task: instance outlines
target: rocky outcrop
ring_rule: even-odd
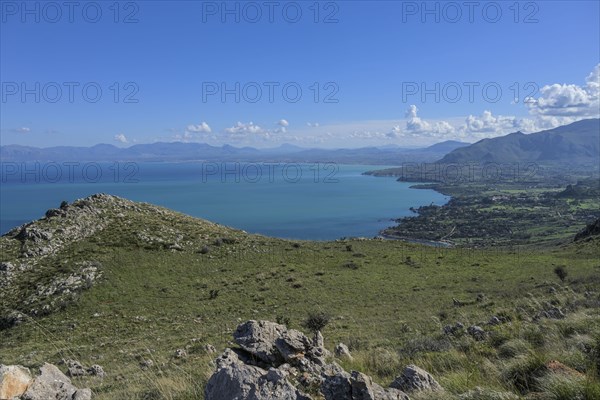
[[[47,281],[39,284],[22,296],[17,305],[18,310],[5,307],[11,302],[5,301],[4,296],[9,296],[14,287],[18,287],[18,275],[29,269],[23,264],[1,263],[0,268],[0,302],[4,307],[0,307],[0,330],[10,328],[22,322],[25,318],[47,315],[77,300],[81,292],[91,288],[102,276],[102,265],[95,261],[84,261],[76,263],[70,267],[75,271],[70,273],[55,273],[48,277]]]
[[[287,380],[288,373],[285,368],[271,368],[266,371],[259,367],[247,364],[234,352],[228,349],[218,360],[219,369],[208,381],[205,391],[206,400],[310,400],[310,398],[299,391]]]
[[[40,369],[40,375],[32,379],[29,369],[19,366],[10,366],[0,365],[0,399],[17,400],[47,400],[51,399],[62,400],[89,400],[93,397],[90,389],[79,389],[72,384],[70,379],[65,375],[55,366],[51,364],[45,363]]]
[[[237,327],[232,338],[239,348],[228,349],[215,361],[217,368],[209,380],[205,392],[205,400],[310,400],[314,398],[306,393],[313,393],[326,400],[409,400],[409,396],[399,387],[385,388],[374,382],[371,377],[357,371],[347,372],[334,362],[328,363],[325,358],[328,353],[322,345],[322,337],[311,340],[301,332],[269,321],[247,321]],[[426,390],[437,391],[442,390],[438,383],[426,372],[415,366],[408,366],[402,374],[403,380],[397,385],[413,390]]]
[[[15,228],[8,232],[6,236],[17,240],[21,243],[20,258],[34,258],[43,257],[55,254],[68,244],[90,236],[103,229],[110,223],[110,218],[105,211],[105,206],[127,201],[114,196],[103,194],[97,194],[78,201],[59,209],[51,209],[47,211],[44,219],[26,224]]]

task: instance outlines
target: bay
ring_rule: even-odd
[[[178,163],[124,163],[59,163],[49,164],[37,163],[2,165],[0,196],[0,232],[5,233],[14,227],[43,216],[48,208],[58,207],[62,200],[71,201],[97,193],[106,193],[166,207],[183,213],[254,233],[290,239],[332,240],[344,237],[373,237],[382,229],[394,224],[393,219],[413,214],[408,208],[432,204],[443,205],[449,198],[433,190],[411,189],[409,183],[398,182],[393,178],[362,175],[366,171],[384,168],[388,166],[323,164],[207,163],[194,162]]]

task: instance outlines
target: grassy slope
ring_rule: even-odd
[[[100,399],[165,398],[201,398],[203,384],[212,371],[210,360],[216,356],[201,349],[207,342],[222,350],[227,344],[237,323],[249,319],[288,320],[297,329],[309,311],[325,311],[335,317],[324,333],[330,350],[340,340],[352,346],[356,360],[344,365],[373,375],[376,380],[387,384],[402,365],[413,362],[431,371],[451,393],[461,393],[478,385],[518,393],[522,385],[514,385],[513,363],[554,358],[585,373],[592,387],[597,381],[593,356],[579,349],[580,342],[592,342],[600,333],[600,319],[597,306],[600,272],[598,242],[557,247],[553,250],[512,252],[432,248],[391,241],[293,242],[246,234],[178,214],[142,205],[138,210],[124,209],[105,211],[124,214],[99,232],[80,242],[70,244],[55,256],[49,257],[23,279],[33,283],[43,280],[59,266],[67,269],[79,261],[92,260],[102,262],[102,281],[80,295],[79,302],[49,316],[33,320],[0,333],[0,361],[35,366],[45,361],[56,362],[63,358],[75,358],[85,364],[102,364],[109,376],[103,380],[91,378],[78,383],[90,385]],[[440,334],[442,326],[456,322],[481,324],[498,313],[510,316],[514,322],[490,329],[496,333],[483,343],[464,337],[449,340]],[[574,309],[567,320],[530,322],[531,316],[544,307],[544,300]],[[14,239],[1,238],[4,262],[14,254]],[[557,265],[567,266],[569,285],[561,284],[552,271]],[[143,241],[136,231],[163,238],[166,245]],[[189,357],[183,360],[173,358],[174,349],[188,347]],[[500,348],[509,341],[522,341],[513,354]],[[154,359],[154,367],[143,371],[139,365],[141,359]],[[213,244],[218,237],[235,239],[235,244]],[[170,242],[182,243],[182,250],[165,250]],[[581,294],[586,290],[596,291],[592,301]],[[196,251],[206,245],[211,249],[207,255]],[[453,298],[466,304],[455,308]],[[558,289],[555,294],[548,293],[550,285]],[[18,292],[9,300],[18,304]],[[479,293],[485,296],[483,301],[475,301]]]

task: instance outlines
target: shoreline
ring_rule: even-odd
[[[391,226],[378,232],[377,237],[388,240],[399,240],[411,243],[426,245],[431,247],[450,248],[456,247],[455,243],[449,241],[439,240],[433,240],[414,238],[392,234],[386,232],[390,229],[395,227]],[[363,175],[373,176],[380,178],[395,178],[396,182],[413,183],[409,188],[410,189],[432,190],[444,196],[448,197],[448,201],[440,207],[444,207],[452,200],[452,196],[439,190],[438,183],[434,182],[400,180],[402,179],[395,174],[376,175],[377,170],[363,172]],[[412,218],[409,216],[392,218],[392,220],[396,222],[396,227],[404,218]],[[419,215],[418,211],[416,214]]]

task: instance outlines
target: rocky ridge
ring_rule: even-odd
[[[164,208],[144,203],[138,203],[115,196],[104,194],[97,194],[69,203],[63,202],[59,208],[48,209],[43,218],[14,228],[0,238],[0,324],[0,330],[9,328],[22,322],[27,318],[47,315],[75,301],[80,293],[96,284],[103,277],[102,264],[93,259],[74,260],[64,256],[72,246],[108,229],[128,238],[138,246],[176,251],[188,250],[193,252],[198,246],[197,240],[210,241],[210,234],[221,235],[229,233],[230,229],[210,222],[182,215]],[[176,219],[181,223],[193,224],[201,232],[210,232],[192,239],[181,230],[173,227],[158,230],[143,226],[139,221],[145,216],[172,221]],[[34,287],[25,283],[33,280],[40,283]],[[8,308],[9,303],[14,307]]]

